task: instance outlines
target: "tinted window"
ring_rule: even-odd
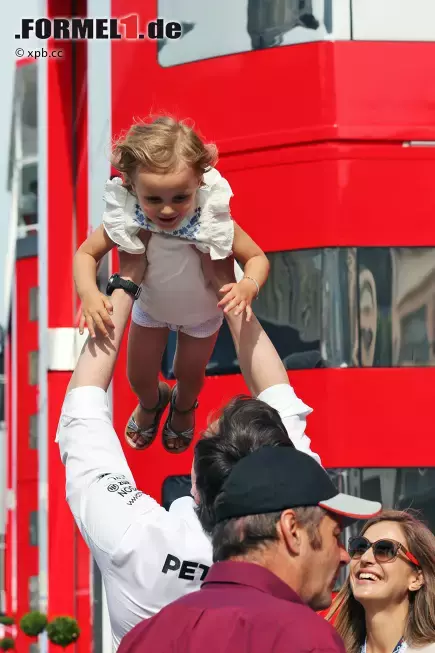
[[[317,367],[362,367],[435,366],[435,248],[330,248],[298,251],[268,253],[271,268],[269,279],[254,304],[255,313],[274,344],[287,369],[309,369]],[[236,355],[228,328],[224,322],[212,357],[207,367],[207,375],[238,373],[239,369]],[[163,364],[164,373],[171,377],[176,338],[172,333]]]
[[[30,521],[29,525],[30,537],[30,545],[34,546],[38,546],[38,511],[32,511],[29,515],[29,519]]]
[[[316,0],[236,0],[221,0],[217,2],[202,2],[198,0],[158,0],[158,16],[169,21],[175,20],[182,24],[183,34],[180,39],[159,41],[158,60],[161,66],[167,67],[194,61],[249,51],[321,40],[331,31],[331,0],[320,2]]]
[[[173,476],[167,477],[164,481],[162,489],[162,504],[167,511],[170,506],[175,500],[185,496],[190,496],[191,490],[191,479],[190,475],[183,475],[181,476]]]

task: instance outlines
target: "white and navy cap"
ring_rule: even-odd
[[[257,514],[264,514],[297,507],[319,506],[341,517],[343,524],[347,525],[361,519],[368,519],[378,514],[382,508],[380,503],[341,493],[337,489],[327,473],[312,457],[293,448],[283,447],[263,447],[240,460],[234,467],[224,484],[215,504],[216,521],[220,522],[227,519]]]

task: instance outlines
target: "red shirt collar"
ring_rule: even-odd
[[[214,563],[202,585],[202,589],[206,589],[206,585],[221,583],[243,585],[257,589],[272,595],[280,599],[302,604],[303,602],[297,593],[274,574],[264,567],[260,565],[253,563],[237,561],[226,561]]]

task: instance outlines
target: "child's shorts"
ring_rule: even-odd
[[[197,325],[186,326],[171,324],[158,321],[141,309],[137,302],[135,301],[132,312],[132,321],[139,326],[151,328],[168,328],[172,331],[185,333],[187,335],[197,338],[208,338],[219,330],[223,322],[223,316],[218,316]]]

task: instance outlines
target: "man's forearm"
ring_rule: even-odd
[[[271,386],[282,384],[289,384],[288,376],[284,366],[273,344],[254,315],[251,320],[247,323],[244,312],[236,317],[234,310],[225,315],[233,340],[242,373],[246,383],[252,395],[257,396]],[[212,262],[208,255],[202,255],[202,261],[203,269],[206,276],[210,281],[218,297],[220,297],[220,288],[226,284],[236,281],[237,274],[233,258]]]
[[[242,374],[253,396],[257,396],[269,387],[280,384],[289,384],[288,376],[284,366],[273,344],[254,315],[250,322],[246,321],[244,313],[237,317],[233,311],[225,316],[232,335]]]
[[[122,289],[114,290],[111,298],[113,309],[112,320],[114,328],[109,338],[87,339],[68,387],[68,391],[81,386],[94,386],[101,387],[106,391],[111,382],[122,339],[130,314],[134,299]]]

